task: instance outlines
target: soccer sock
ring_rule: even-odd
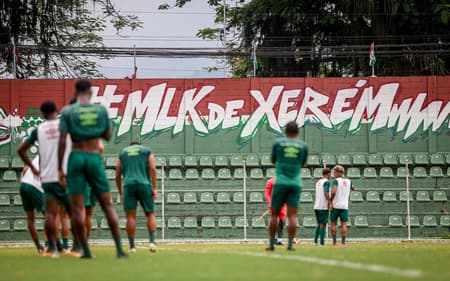
[[[289,236],[288,239],[288,244],[287,249],[291,249],[293,248],[293,244],[294,236]]]
[[[117,252],[118,255],[124,254],[123,248],[122,248],[120,236],[115,236],[113,237]]]
[[[62,250],[63,247],[62,244],[61,240],[58,238],[56,242],[56,246],[58,250],[58,251]]]
[[[89,246],[87,242],[83,243],[81,243],[81,245],[83,252],[83,256],[91,256],[91,254]]]
[[[73,243],[72,247],[72,251],[78,251],[80,247],[79,244],[79,242],[74,240]]]
[[[336,235],[332,235],[333,240],[333,244],[335,244],[337,240]]]
[[[48,241],[48,252],[53,252],[57,250],[56,241]]]
[[[135,244],[134,237],[128,237],[129,241],[130,249],[135,248]]]
[[[44,243],[45,247],[48,247],[49,243],[47,239]]]
[[[269,248],[273,249],[276,242],[276,240],[275,236],[270,236],[269,239]]]
[[[281,239],[280,238],[282,237],[283,233],[284,225],[285,225],[285,221],[280,219],[279,222],[277,232],[277,238]]]
[[[40,244],[39,239],[33,239],[33,241],[35,245],[38,250],[41,249],[42,246]]]
[[[315,229],[314,238],[314,243],[317,244],[319,236],[320,231],[320,227],[318,225]]]
[[[62,248],[63,247],[65,249],[69,249],[69,239],[67,238],[63,238]]]
[[[324,227],[320,227],[319,233],[320,235],[320,245],[324,245],[325,239],[324,241],[325,237],[325,232],[326,228]]]
[[[151,243],[155,243],[155,235],[156,231],[152,230],[148,230],[149,234],[149,242]]]
[[[342,236],[342,239],[341,237],[342,244],[346,244],[346,236]]]

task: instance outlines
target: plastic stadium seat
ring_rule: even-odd
[[[430,163],[433,165],[444,165],[445,163],[444,155],[442,154],[441,154],[435,153],[437,154],[432,154],[430,158]]]
[[[445,160],[446,164],[450,164],[450,153],[446,153],[445,158]]]
[[[155,164],[157,167],[161,167],[163,164],[167,166],[166,160],[165,157],[161,156],[155,156]]]
[[[182,160],[181,156],[171,156],[169,157],[169,161],[168,165],[171,167],[181,167],[182,165]]]
[[[360,176],[360,170],[357,168],[352,167],[347,170],[347,176],[350,178],[360,178],[361,174]]]
[[[303,217],[302,225],[305,227],[316,227],[317,225],[316,218],[311,216],[307,216]]]
[[[244,217],[240,216],[235,219],[235,227],[239,228],[243,228],[244,226],[248,225],[248,221],[246,221]]]
[[[369,202],[379,202],[380,200],[379,193],[376,191],[368,191],[366,195],[366,200]]]
[[[206,168],[202,170],[201,177],[204,179],[213,179],[215,178],[214,171],[212,168]]]
[[[20,157],[13,157],[12,159],[11,168],[18,169],[20,169],[24,167],[24,164]]]
[[[18,180],[17,175],[17,173],[15,171],[11,170],[6,170],[5,172],[4,170],[3,177],[3,181],[16,181]]]
[[[440,217],[440,222],[439,224],[444,227],[450,227],[450,215],[444,215]],[[1,222],[0,224],[1,226]]]
[[[106,169],[105,171],[107,179],[110,180],[114,180],[116,177],[116,171],[113,169]]]
[[[0,169],[8,169],[10,165],[10,161],[9,157],[1,156],[0,157]]]
[[[0,220],[0,231],[10,231],[10,224],[8,220],[2,220],[4,219]]]
[[[264,177],[263,172],[261,168],[254,168],[250,170],[250,178],[253,179],[263,179]]]
[[[197,218],[195,217],[185,217],[183,223],[184,228],[197,228],[198,226]]]
[[[184,166],[187,167],[197,167],[197,160],[196,156],[190,155],[184,157]]]
[[[242,192],[237,192],[233,193],[233,202],[237,203],[241,203],[244,202],[244,196]]]
[[[385,191],[383,194],[383,201],[386,202],[395,202],[397,201],[396,197],[396,193],[392,191]]]
[[[246,165],[249,167],[258,167],[260,166],[259,159],[257,155],[248,155],[246,158]]]
[[[44,219],[37,219],[36,218],[35,223],[36,230],[40,231],[44,229],[44,225],[45,223]]]
[[[169,193],[167,194],[167,198],[166,202],[169,204],[177,204],[181,203],[180,196],[178,193]]]
[[[425,217],[424,215],[423,221],[423,225],[426,227],[436,227],[437,225],[437,221],[435,216],[427,215]]]
[[[445,191],[434,191],[433,194],[433,201],[438,202],[446,202],[447,200],[447,196]]]
[[[365,169],[364,167],[363,173],[363,177],[366,178],[376,178],[377,176],[377,174],[375,168],[371,167],[366,167]]]
[[[119,221],[119,225],[120,229],[125,229],[126,227],[126,222],[127,224],[126,218],[120,218]]]
[[[407,174],[407,171],[405,167],[400,167],[397,169],[397,173],[396,176],[400,178],[406,178]],[[411,172],[409,170],[408,172],[409,176],[411,176]]]
[[[231,158],[231,163],[230,163],[232,167],[242,167],[243,165],[243,159],[241,155],[233,155]]]
[[[399,197],[400,201],[405,202],[406,202],[408,197],[409,197],[409,201],[413,201],[413,196],[411,192],[410,191],[408,195],[410,196],[407,196],[407,192],[405,191],[401,191],[399,195]]]
[[[310,166],[319,166],[321,165],[320,158],[318,155],[309,155],[307,158],[307,165]]]
[[[165,225],[166,227],[165,221],[163,221],[161,217],[156,217],[156,220],[157,228],[162,228],[163,224],[165,228]]]
[[[392,169],[393,168],[388,167],[384,167],[380,169],[380,177],[383,178],[393,178],[394,176]]]
[[[97,229],[98,227],[98,223],[96,218],[92,218],[92,229]]]
[[[413,171],[413,174],[415,178],[425,178],[427,177],[427,173],[424,167],[415,167]]]
[[[27,221],[24,219],[18,219],[14,221],[13,229],[16,230],[20,231],[23,230],[27,230]]]
[[[429,163],[428,154],[426,153],[416,153],[414,157],[414,163],[417,165],[428,165]]]
[[[183,202],[189,204],[197,203],[197,197],[195,192],[188,192],[184,194],[183,198]]]
[[[162,174],[162,168],[156,170],[157,172],[157,177],[159,180],[162,179],[163,175]],[[165,179],[167,176],[167,171],[165,174]]]
[[[263,155],[261,158],[261,166],[264,167],[272,167],[273,165],[271,161],[271,156],[269,155]]]
[[[203,217],[201,223],[201,227],[204,228],[215,228],[215,221],[213,217]]]
[[[412,159],[413,160],[411,155],[407,153],[401,153],[398,158],[399,162],[401,165],[405,165],[408,160],[409,165],[410,164],[414,164],[413,163]]]
[[[322,155],[322,163],[328,165],[326,166],[335,165],[336,163],[336,159],[334,155],[329,154],[326,154]]]
[[[14,197],[13,204],[16,205],[22,205],[22,199],[20,195],[15,195]]]
[[[10,205],[10,199],[9,195],[5,194],[1,194],[0,197],[0,205],[2,206],[6,206]]]
[[[339,155],[337,161],[338,164],[341,165],[351,165],[351,159],[350,155]]]
[[[300,198],[300,202],[305,203],[312,203],[313,201],[313,194],[312,196],[311,192],[302,192]]]
[[[266,228],[266,224],[264,219],[261,219],[260,221],[259,217],[254,217],[252,218],[251,227],[254,228]]]
[[[410,226],[413,227],[420,227],[420,222],[418,216],[410,216]],[[407,224],[407,219],[408,219],[406,216],[405,221],[406,226]]]
[[[223,192],[219,192],[217,195],[217,203],[229,203],[231,202],[229,193]]]
[[[350,194],[350,201],[353,202],[362,202],[364,201],[363,197],[362,192],[358,191],[352,191]]]
[[[227,156],[222,155],[220,156],[216,156],[214,162],[215,167],[228,167],[228,160]]]
[[[109,226],[106,219],[104,217],[101,221],[100,226],[101,229],[109,229]]]
[[[107,168],[111,168],[116,167],[117,161],[118,158],[114,156],[107,156],[109,157],[105,157],[105,164]]]
[[[263,198],[263,197],[262,193],[258,192],[251,192],[250,194],[249,201],[253,203],[260,203],[264,201]]]
[[[447,177],[450,177],[450,167],[448,167],[447,170]]]
[[[236,179],[243,179],[244,177],[244,172],[242,168],[236,168],[234,171],[233,177]]]
[[[214,203],[214,196],[212,192],[202,192],[200,196],[200,202],[203,203]]]
[[[183,178],[182,173],[180,169],[170,169],[169,174],[169,179],[174,180],[179,180]]]
[[[355,154],[353,157],[353,163],[354,165],[363,166],[367,165],[366,155],[362,154]]]
[[[322,172],[323,168],[314,168],[313,173],[313,177],[316,178],[322,178],[323,176]]]
[[[367,217],[366,216],[358,215],[359,216],[355,216],[354,223],[355,226],[358,227],[367,227],[369,226]]]
[[[396,154],[392,153],[385,153],[383,157],[383,161],[385,165],[398,165],[398,159]]]
[[[427,202],[431,201],[430,196],[428,192],[429,191],[418,191],[416,195],[416,200],[420,202]]]
[[[213,165],[213,160],[211,156],[201,156],[199,160],[199,163],[200,167],[212,167]]]
[[[221,228],[232,228],[232,222],[231,217],[225,216],[223,216],[218,218],[218,227]]]
[[[268,168],[266,171],[266,178],[270,178],[275,177],[275,168]]]
[[[379,154],[370,154],[368,157],[368,164],[371,165],[375,166],[376,165],[378,166],[383,164],[383,159],[381,155]]]
[[[178,229],[176,228],[181,228],[181,221],[179,217],[170,217],[168,220],[167,224],[168,228],[173,228]]]
[[[301,171],[301,177],[304,179],[309,179],[313,176],[311,176],[311,171],[307,168],[302,168]]]
[[[430,176],[433,177],[444,177],[444,174],[442,168],[437,166],[434,166],[430,168]]]
[[[389,216],[389,226],[392,227],[401,227],[403,226],[402,219],[401,217],[397,215],[392,215],[394,216]]]
[[[218,170],[218,179],[231,179],[231,173],[229,169],[227,168],[222,168]]]
[[[191,179],[198,179],[199,177],[198,170],[194,168],[190,168],[186,170],[186,173],[185,178],[189,180],[189,179],[193,180]]]

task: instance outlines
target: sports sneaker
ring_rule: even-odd
[[[287,251],[295,251],[295,248],[291,247],[289,247],[288,246]]]
[[[342,243],[342,248],[346,248],[346,244],[344,243]]]
[[[270,246],[264,249],[266,250],[264,251],[268,252],[272,252],[276,249],[274,247],[270,247]]]
[[[337,247],[337,243],[333,243],[332,245],[333,247]]]
[[[53,259],[58,259],[59,257],[59,253],[57,251],[51,252],[45,251],[47,252],[45,252],[41,255],[44,257],[49,257]]]
[[[281,239],[277,239],[276,244],[277,245],[283,245],[283,243]]]
[[[125,253],[120,253],[122,254],[118,254],[117,257],[119,259],[127,259],[128,257],[129,256]]]
[[[136,248],[130,248],[129,252],[131,253],[135,253],[136,252]]]
[[[61,251],[61,255],[62,254],[68,255],[71,254],[71,251],[68,249],[63,248]]]
[[[155,243],[149,243],[149,251],[152,252],[156,252],[157,251],[157,247]]]
[[[70,256],[78,258],[82,256],[82,253],[81,252],[76,250],[73,250],[69,252]]]

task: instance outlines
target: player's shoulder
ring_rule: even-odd
[[[282,143],[286,142],[287,138],[285,137],[277,137],[274,141],[274,145],[278,145]]]
[[[152,152],[151,148],[147,146],[142,145],[138,146],[140,147],[141,152],[145,153],[149,153],[148,154]]]

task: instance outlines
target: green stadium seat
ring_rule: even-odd
[[[170,169],[169,172],[169,179],[172,180],[179,180],[183,178],[182,173],[180,169]]]
[[[271,156],[269,155],[262,155],[261,160],[261,166],[264,167],[272,167],[273,165],[271,161]]]
[[[397,169],[397,173],[396,176],[400,178],[406,178],[407,174],[407,171],[405,167],[400,167]],[[409,176],[411,176],[411,172],[409,171],[408,171]]]
[[[433,194],[433,201],[438,202],[446,202],[447,200],[447,196],[445,191],[434,191]]]
[[[447,177],[450,177],[450,167],[448,168],[447,169]]]
[[[313,196],[311,192],[302,192],[300,198],[300,202],[305,203],[312,203],[313,201]]]
[[[429,191],[418,191],[416,195],[416,200],[420,202],[427,202],[431,201],[430,196],[428,192]]]
[[[215,167],[228,167],[228,160],[227,156],[222,155],[220,156],[216,156],[214,162]]]
[[[233,155],[231,158],[231,159],[230,163],[232,167],[242,167],[243,165],[243,157],[240,155]]]
[[[437,225],[437,221],[435,216],[430,215],[426,215],[425,217],[424,215],[423,221],[423,225],[426,227],[436,227]]]
[[[450,153],[446,153],[445,158],[446,164],[450,164]]]
[[[347,170],[347,176],[350,178],[360,178],[361,174],[360,176],[360,170],[358,168],[352,167]]]
[[[261,168],[254,168],[250,170],[250,178],[253,179],[263,179],[264,177],[263,172]]]
[[[192,155],[189,155],[184,157],[184,166],[187,167],[197,167],[197,157]]]
[[[350,194],[350,201],[353,202],[362,202],[364,201],[363,197],[362,192],[358,191],[352,191]]]
[[[254,228],[266,228],[266,224],[264,219],[261,219],[260,221],[259,217],[254,217],[252,218],[251,227]]]
[[[258,167],[260,166],[259,159],[257,155],[251,154],[253,155],[248,155],[246,158],[246,166],[251,167]]]
[[[178,193],[172,193],[172,192],[167,194],[167,198],[166,202],[169,204],[179,204],[181,203],[180,196]]]
[[[238,228],[242,228],[246,226],[247,224],[248,226],[248,220],[247,222],[243,216],[240,216],[235,219],[235,227]]]
[[[13,229],[16,231],[20,231],[27,230],[27,221],[24,219],[16,219],[14,222]]]
[[[363,173],[363,177],[366,178],[376,178],[377,176],[377,174],[375,168],[371,167],[366,167],[365,169],[364,167]]]
[[[237,203],[241,203],[244,202],[244,197],[243,192],[237,192],[233,193],[233,202]]]
[[[406,191],[401,191],[399,195],[399,198],[401,202],[406,202],[408,197],[409,197],[409,201],[413,201],[413,196],[411,192],[408,193],[408,196]]]
[[[313,176],[311,176],[311,172],[310,169],[306,168],[302,168],[301,171],[301,177],[304,179],[309,179]]]
[[[155,201],[156,204],[161,204],[162,202],[162,194],[160,193],[158,193],[157,199]]]
[[[428,154],[426,153],[416,153],[414,157],[414,163],[417,165],[428,165],[429,163]]]
[[[275,177],[275,168],[268,168],[266,171],[266,178],[271,178]]]
[[[157,171],[157,179],[161,180],[163,176],[162,169],[161,167],[160,169],[155,170]],[[165,173],[165,178],[167,177],[167,173]]]
[[[164,221],[163,221],[161,217],[156,217],[156,220],[157,228],[162,228],[163,224],[165,228],[166,225]]]
[[[427,177],[427,173],[424,167],[415,167],[413,170],[413,176],[416,178],[425,178]]]
[[[6,170],[5,172],[4,170],[3,177],[3,181],[16,181],[18,180],[17,173],[15,171],[11,170]]]
[[[409,164],[413,164],[413,160],[411,154],[405,153],[401,153],[398,158],[399,162],[399,164],[404,165],[408,162]]]
[[[383,201],[386,202],[395,202],[397,201],[396,197],[396,193],[392,191],[385,191],[383,194]]]
[[[203,168],[201,175],[202,179],[215,179],[215,177],[214,170],[211,168],[205,168],[204,170]]]
[[[214,203],[214,196],[212,192],[202,192],[200,195],[200,203]]]
[[[313,177],[316,178],[321,178],[323,177],[322,172],[323,168],[314,168],[313,173]]]
[[[263,198],[263,197],[262,193],[258,192],[252,192],[250,193],[249,202],[254,203],[260,203],[264,201]]]
[[[1,194],[0,197],[0,206],[6,206],[10,205],[10,199],[9,195],[5,194]]]
[[[244,172],[242,168],[236,168],[234,171],[233,177],[236,179],[243,179],[244,177]]]
[[[385,165],[398,165],[398,158],[396,154],[392,153],[385,153],[383,157],[383,161]]]
[[[110,180],[115,180],[116,176],[116,171],[113,169],[106,169],[105,171],[107,179]]]
[[[225,216],[223,216],[218,218],[218,227],[221,228],[232,228],[232,222],[231,217]]]
[[[116,167],[118,157],[114,156],[107,156],[109,157],[105,157],[105,162],[106,168],[111,168]]]
[[[10,166],[10,158],[5,156],[0,156],[0,169],[8,169]]]
[[[210,156],[201,156],[199,160],[199,163],[200,167],[212,167],[213,165],[213,158]]]
[[[201,221],[201,227],[204,228],[215,228],[215,221],[213,217],[203,217]]]
[[[430,163],[433,165],[445,165],[445,161],[444,156],[443,154],[435,153],[430,156]]]
[[[197,228],[198,226],[198,222],[196,217],[185,217],[183,223],[184,228]]]
[[[186,173],[185,178],[189,180],[189,179],[191,180],[195,180],[199,178],[198,170],[194,168],[188,168],[186,171]]]
[[[119,218],[119,227],[120,229],[124,229],[126,228],[126,224],[127,222],[126,218]]]
[[[393,178],[394,176],[392,168],[388,167],[382,167],[380,170],[380,177],[383,178]]]
[[[16,205],[22,205],[22,199],[20,195],[15,195],[14,197],[13,204]]]
[[[402,218],[400,216],[396,215],[391,215],[393,216],[389,216],[389,226],[392,227],[402,227],[403,225]]]
[[[169,159],[169,167],[181,167],[182,165],[182,160],[181,156],[170,156]]]
[[[366,195],[366,200],[369,202],[378,202],[380,201],[380,197],[378,192],[376,191],[368,191]]]
[[[303,217],[302,225],[306,228],[311,227],[315,227],[317,226],[317,222],[315,217],[310,216],[307,216]]]
[[[439,224],[444,227],[450,227],[450,215],[444,215],[440,217],[440,222]],[[1,226],[1,221],[0,224]]]
[[[370,154],[368,157],[368,164],[374,166],[379,166],[383,164],[383,159],[381,155],[379,154]]]
[[[45,222],[44,219],[37,219],[35,220],[35,224],[36,230],[40,231],[43,230],[44,230],[44,226]]]
[[[230,195],[229,193],[225,192],[219,192],[217,195],[217,203],[229,203],[231,202]]]
[[[24,164],[21,158],[19,157],[13,157],[12,159],[11,168],[16,169],[22,169],[24,166]]]
[[[362,215],[357,215],[359,216],[355,216],[354,223],[355,227],[367,227],[369,226],[367,217]]]
[[[109,229],[109,226],[107,220],[104,218],[103,217],[100,224],[100,228],[103,229]]]
[[[98,223],[96,218],[92,218],[92,229],[97,229],[98,227]]]
[[[320,157],[317,155],[308,155],[307,160],[307,165],[310,166],[320,166],[321,164]]]
[[[0,231],[8,231],[12,230],[10,228],[10,224],[8,220],[1,219],[0,222]]]
[[[161,167],[163,164],[167,166],[166,160],[165,157],[161,156],[157,156],[153,157],[155,158],[155,164],[157,167]]]
[[[410,216],[410,226],[413,227],[420,227],[420,222],[418,216],[412,215],[414,216]],[[406,226],[408,221],[407,217],[406,216],[405,221]]]
[[[218,170],[218,179],[231,179],[231,173],[229,169],[227,168],[222,168]]]
[[[168,228],[177,229],[181,228],[182,227],[181,224],[181,219],[178,217],[169,217],[168,220],[167,224]]]
[[[362,154],[355,154],[353,157],[353,165],[362,166],[368,165],[367,164],[367,162],[366,155]]]
[[[187,192],[185,193],[184,194],[183,199],[183,203],[188,204],[192,204],[197,203],[197,197],[195,192]]]
[[[336,159],[334,155],[329,154],[325,154],[323,155],[322,156],[322,163],[327,165],[328,166],[336,165]]]
[[[346,155],[339,155],[337,161],[337,162],[339,165],[343,165],[348,166],[346,165],[351,165],[351,157],[352,156],[344,154]]]
[[[438,166],[434,166],[430,168],[430,176],[433,177],[444,177],[444,174],[442,168]]]

